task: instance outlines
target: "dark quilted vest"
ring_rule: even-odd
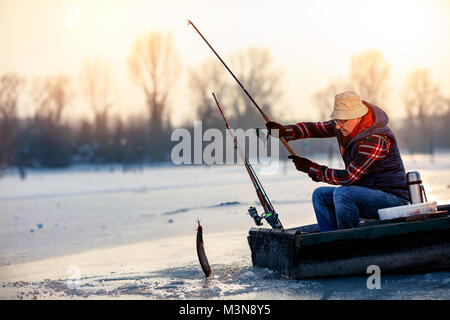
[[[391,130],[386,126],[389,120],[386,113],[378,107],[367,102],[363,101],[374,113],[375,121],[373,125],[359,133],[347,143],[343,156],[346,169],[355,156],[358,144],[358,142],[373,134],[377,134],[386,136],[390,138],[391,142],[390,150],[387,156],[374,166],[370,170],[367,174],[353,184],[370,188],[377,189],[390,193],[403,198],[409,201],[409,195],[406,178],[406,174],[395,137]],[[339,135],[338,133],[338,142],[340,143]]]

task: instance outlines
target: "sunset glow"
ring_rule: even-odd
[[[312,93],[324,87],[330,78],[347,76],[350,58],[354,54],[372,48],[380,50],[391,65],[391,85],[395,90],[392,103],[398,103],[404,80],[410,71],[419,67],[429,68],[432,74],[441,84],[445,94],[449,95],[450,45],[450,5],[448,1],[354,1],[282,1],[275,3],[268,1],[249,2],[231,1],[148,1],[141,0],[127,1],[47,0],[25,1],[2,0],[0,4],[0,37],[3,47],[8,49],[0,51],[0,73],[11,71],[27,77],[34,77],[63,73],[73,77],[77,76],[84,60],[100,54],[111,60],[113,79],[118,89],[118,100],[122,106],[114,106],[119,113],[139,112],[141,97],[136,89],[130,82],[126,62],[132,43],[139,34],[152,30],[171,30],[185,70],[191,67],[198,67],[204,59],[211,57],[211,53],[186,24],[186,19],[194,20],[224,56],[240,49],[255,46],[269,48],[279,66],[285,70],[285,94],[281,107],[290,109],[289,114],[305,116],[305,110],[299,111],[296,105],[310,105]],[[183,84],[178,96],[178,105],[183,105],[183,110],[189,110],[189,99]],[[306,117],[313,117],[318,115],[306,112]]]

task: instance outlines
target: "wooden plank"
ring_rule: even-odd
[[[339,276],[359,274],[366,274],[367,267],[370,265],[375,265],[379,266],[383,273],[423,272],[430,272],[450,269],[450,244],[439,245],[417,248],[407,248],[404,250],[391,253],[389,252],[351,257],[346,257],[342,259],[332,260],[314,260],[302,261],[289,271],[288,276],[298,279],[332,276]]]
[[[349,229],[309,234],[301,234],[296,236],[295,242],[297,247],[307,247],[338,241],[352,240],[352,241],[382,238],[387,236],[398,235],[404,235],[416,232],[425,231],[450,229],[450,217],[446,217],[416,221],[386,224]]]

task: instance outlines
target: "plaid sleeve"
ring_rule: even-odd
[[[322,138],[335,137],[336,135],[335,126],[333,121],[328,121],[324,122],[300,122],[296,124],[292,125],[287,125],[285,126],[287,134],[284,138],[288,141],[299,139],[312,138]]]
[[[382,159],[389,153],[391,142],[386,136],[378,135],[372,135],[359,142],[355,157],[345,170],[333,169],[313,163],[312,164],[309,171],[309,176],[315,181],[320,181],[335,185],[348,185],[357,181],[370,171],[370,170],[376,163]]]

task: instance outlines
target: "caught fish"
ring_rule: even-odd
[[[204,248],[203,236],[202,231],[202,227],[199,220],[197,220],[198,226],[197,230],[196,245],[198,258],[202,269],[206,277],[210,276],[212,272],[207,259]]]

